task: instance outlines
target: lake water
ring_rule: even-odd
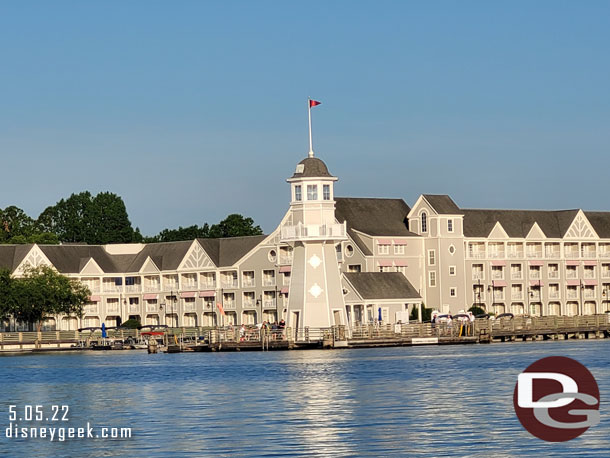
[[[240,456],[244,457],[303,456],[337,457],[350,456],[608,456],[610,426],[606,398],[610,392],[609,340],[589,341],[514,343],[484,345],[411,347],[376,349],[264,352],[156,354],[132,351],[32,354],[0,357],[1,390],[0,395],[0,457],[94,456],[99,457]],[[601,394],[602,422],[571,442],[554,444],[536,439],[522,428],[513,411],[512,396],[518,373],[539,358],[554,355],[569,356],[585,364],[597,379]],[[128,439],[70,439],[60,442],[44,439],[7,439],[4,434],[9,422],[9,405],[16,405],[19,415],[24,414],[24,405],[38,405],[49,411],[52,405],[69,405],[69,424],[78,427],[90,422],[92,426],[131,427],[133,436]],[[21,422],[19,426],[58,426],[58,421]]]

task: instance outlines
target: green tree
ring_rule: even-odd
[[[107,192],[97,194],[93,199],[87,223],[87,229],[84,241],[89,244],[126,243],[131,243],[134,239],[134,231],[128,217],[127,211],[124,203],[121,197],[113,193]]]
[[[484,309],[478,306],[474,305],[468,309],[468,311],[474,313],[472,314],[476,316],[479,315],[483,315],[486,313]]]
[[[211,226],[209,232],[209,237],[213,238],[226,237],[234,237],[245,236],[262,235],[263,233],[259,225],[254,226],[254,220],[249,217],[245,217],[239,214],[230,214],[223,220],[217,224]]]
[[[10,270],[6,269],[0,269],[0,321],[7,320],[12,314],[14,307],[13,281]]]
[[[83,308],[91,293],[89,289],[77,280],[68,278],[47,266],[40,266],[35,268],[26,268],[23,277],[12,279],[9,304],[11,314],[16,320],[24,322],[35,323],[39,332],[43,321],[48,317],[60,314],[82,316]]]
[[[427,322],[431,321],[432,309],[425,306],[425,304],[422,304],[422,320],[423,322]],[[413,307],[413,308],[410,314],[409,319],[411,321],[418,321],[419,317],[419,311],[417,307]]]
[[[86,191],[78,194],[73,194],[67,199],[62,199],[53,206],[47,207],[39,216],[37,220],[37,225],[40,232],[47,232],[56,234],[60,241],[65,242],[84,242],[88,228],[93,198],[90,192]]]
[[[2,210],[0,208],[0,243],[12,243],[11,240],[15,237],[23,237],[26,239],[34,233],[36,229],[34,220],[30,217],[21,209],[15,206],[10,206]]]

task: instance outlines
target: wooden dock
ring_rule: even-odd
[[[251,327],[244,331],[239,328],[169,328],[158,339],[163,343],[170,343],[166,352],[201,351],[267,351],[322,348],[349,348],[463,344],[522,341],[582,339],[597,339],[610,337],[610,314],[573,317],[524,317],[504,318],[496,320],[478,319],[473,322],[429,323],[389,324],[385,325],[373,324],[350,327],[334,326],[330,328],[305,328],[296,332],[290,328],[280,329],[261,329]],[[90,344],[101,341],[101,332],[51,331],[47,332],[0,332],[0,352],[78,350],[92,349]],[[143,337],[138,330],[116,330],[108,331],[108,340],[122,342],[138,341]]]

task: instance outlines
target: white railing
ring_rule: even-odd
[[[184,308],[185,311],[188,312],[196,311],[196,304],[192,302],[188,302],[190,303],[185,303]]]
[[[523,276],[521,272],[517,273],[511,273],[511,279],[514,280],[522,280],[523,278]]]
[[[565,251],[565,256],[566,258],[575,259],[579,258],[580,256],[578,251],[571,252],[569,251]]]
[[[125,288],[125,292],[132,293],[140,292],[141,290],[141,285],[139,284],[135,284],[137,285],[126,285]]]
[[[558,299],[560,298],[560,294],[559,291],[550,291],[548,295],[549,299]]]
[[[504,252],[490,252],[488,256],[490,257],[488,258],[504,258],[505,255]]]
[[[523,258],[523,252],[521,251],[517,251],[519,252],[508,252],[507,257],[510,258]]]
[[[548,278],[551,279],[558,279],[559,277],[559,272],[557,271],[549,271],[548,274]]]
[[[273,300],[264,300],[264,308],[274,308],[275,306],[275,301]]]
[[[129,307],[129,312],[131,313],[135,313],[140,311],[140,305],[138,304],[130,304]]]
[[[215,282],[205,282],[201,283],[201,289],[203,289],[210,290],[215,289],[216,285]]]
[[[602,251],[599,253],[599,257],[604,258],[610,258],[610,251]]]
[[[280,256],[280,264],[285,265],[291,265],[293,260],[293,257],[291,256]]]
[[[475,280],[484,280],[484,274],[481,272],[473,272],[472,279]]]
[[[485,257],[485,252],[469,252],[468,257],[471,259],[484,259]]]
[[[559,259],[560,257],[560,252],[546,252],[546,258],[553,259]]]
[[[517,293],[512,293],[511,296],[511,300],[522,300],[523,298],[523,293],[521,292]]]
[[[315,239],[346,239],[346,227],[345,223],[341,224],[309,225],[304,225],[300,223],[296,225],[285,225],[281,227],[281,240],[286,241],[292,240]]]
[[[159,283],[155,285],[150,285],[144,286],[144,291],[147,292],[158,292],[160,289]]]
[[[245,301],[244,300],[243,305],[244,308],[255,307],[255,302],[253,301]]]
[[[122,286],[118,286],[113,284],[111,285],[104,285],[103,290],[103,292],[107,293],[112,292],[122,292]]]
[[[541,258],[543,257],[542,252],[532,251],[528,251],[527,253],[527,257],[530,258]]]
[[[158,310],[158,306],[157,304],[153,304],[147,303],[146,308],[146,312],[155,312]]]

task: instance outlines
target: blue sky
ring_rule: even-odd
[[[54,1],[0,2],[0,208],[15,204],[34,217],[59,199],[84,190],[116,192],[124,198],[133,224],[149,235],[164,228],[216,222],[235,211],[251,217],[267,231],[274,229],[288,207],[289,190],[285,180],[308,151],[306,97],[323,101],[314,111],[314,149],[339,179],[336,195],[360,197],[401,197],[411,206],[420,193],[448,193],[461,207],[610,210],[610,58],[610,2],[536,1],[418,1],[307,1]]]

